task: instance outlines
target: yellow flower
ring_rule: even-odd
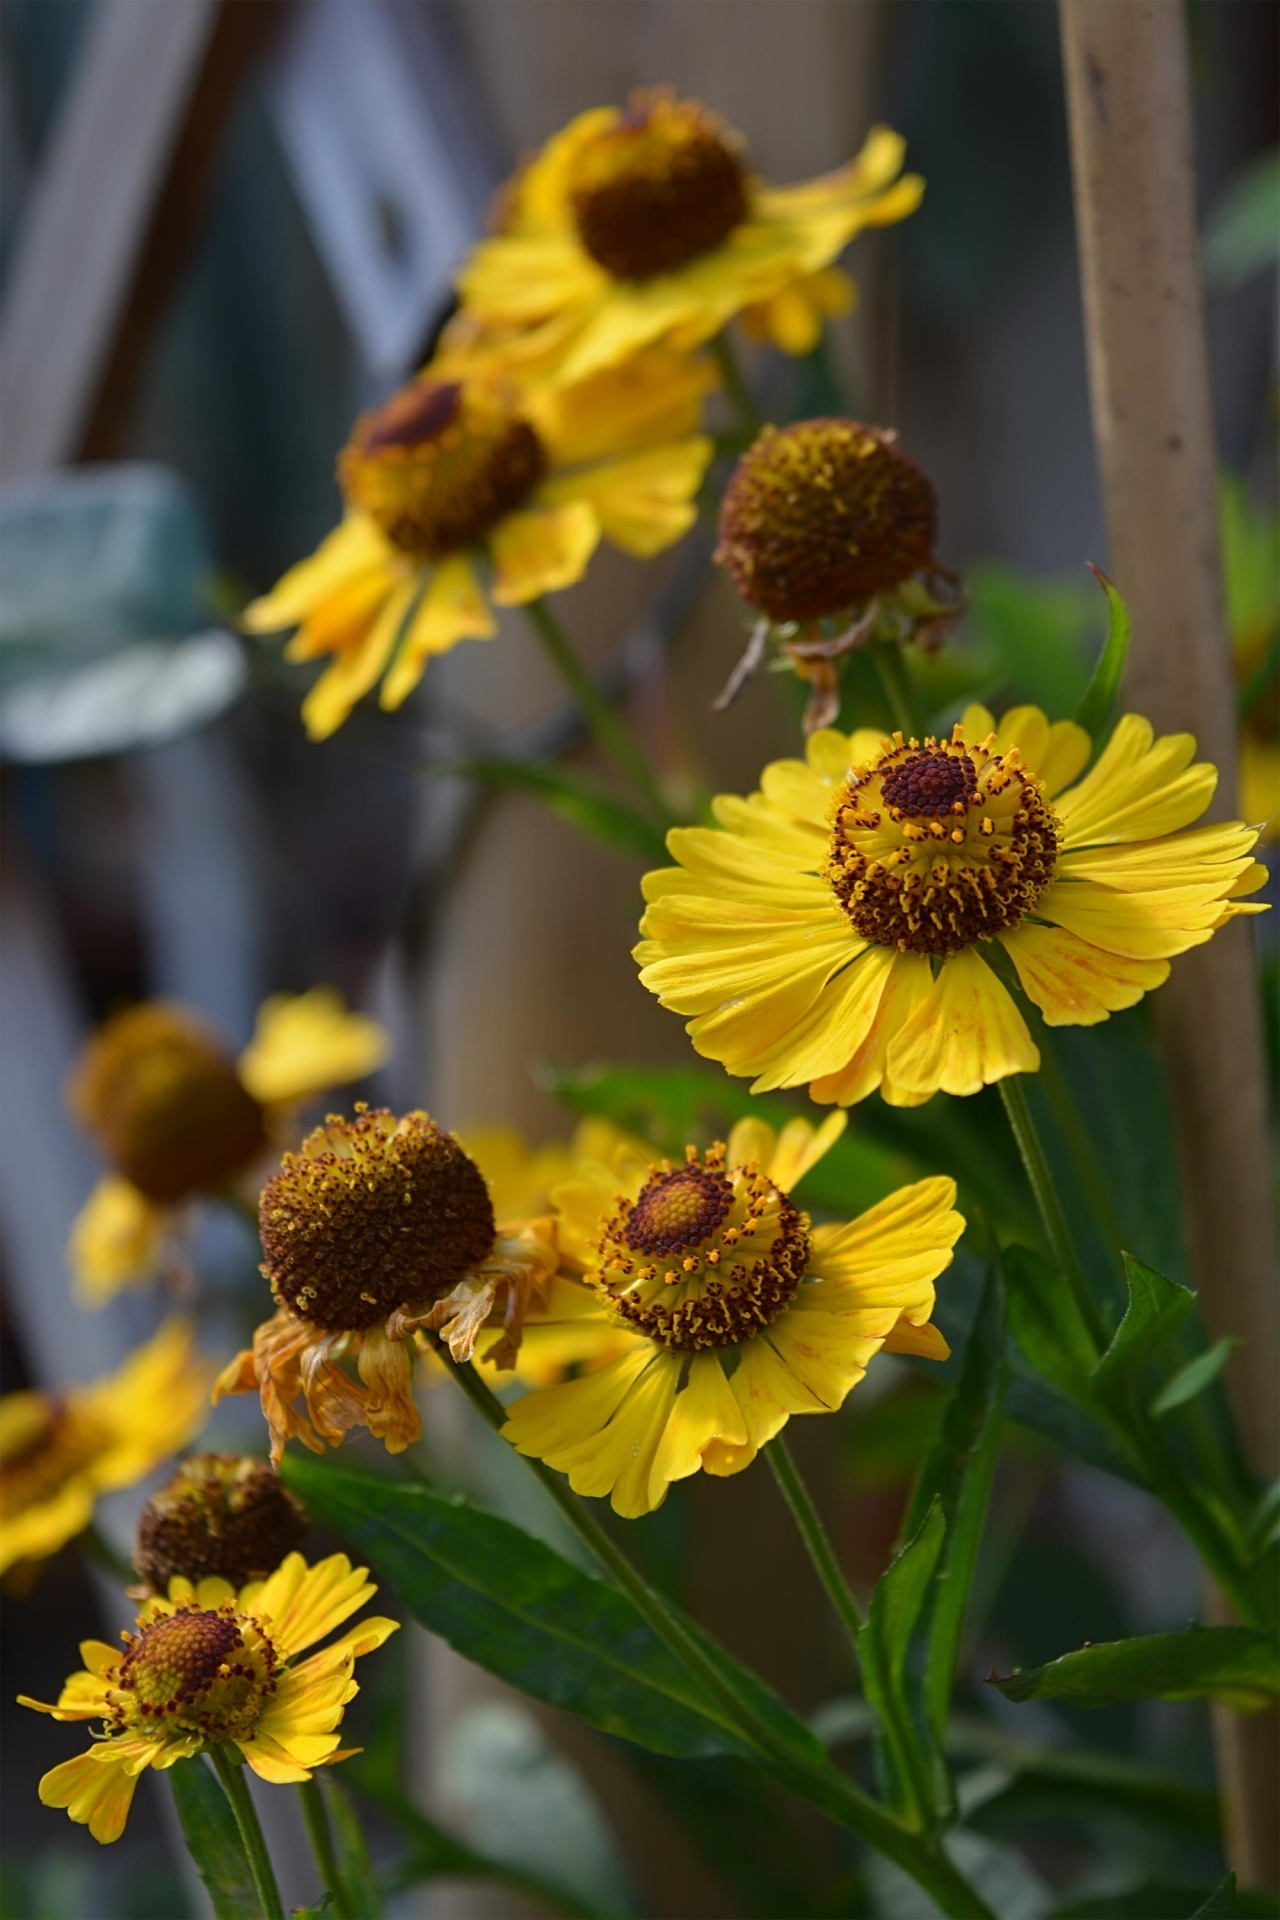
[[[303,702],[303,718],[312,739],[329,737],[380,680],[382,708],[396,710],[419,681],[431,657],[497,632],[493,607],[519,606],[580,581],[602,537],[633,556],[650,557],[679,539],[695,521],[695,498],[714,447],[698,430],[702,399],[716,378],[708,364],[658,350],[569,391],[517,394],[501,380],[483,371],[453,375],[446,365],[431,368],[358,423],[338,467],[349,512],[339,528],[242,616],[253,633],[298,628],[286,651],[290,660],[332,659]],[[492,570],[486,586],[476,568],[480,560]]]
[[[556,1251],[536,1222],[498,1227],[485,1179],[457,1141],[419,1110],[397,1119],[390,1112],[358,1107],[353,1122],[333,1115],[284,1160],[263,1191],[260,1213],[263,1267],[279,1310],[256,1330],[253,1346],[233,1359],[217,1381],[214,1397],[257,1390],[271,1436],[272,1459],[278,1462],[291,1435],[316,1452],[339,1444],[347,1430],[363,1425],[396,1453],[418,1438],[421,1428],[412,1390],[415,1337],[423,1328],[439,1329],[456,1361],[470,1360],[482,1328],[500,1312],[502,1331],[493,1358],[509,1365],[519,1345],[523,1315],[531,1299],[540,1297],[556,1266]],[[355,1361],[359,1379],[345,1371],[343,1360]]]
[[[915,210],[924,189],[919,175],[900,176],[905,143],[887,127],[873,127],[858,157],[832,174],[789,188],[772,188],[750,175],[740,139],[704,108],[659,89],[635,94],[626,110],[599,108],[581,114],[551,140],[509,188],[496,235],[481,242],[457,278],[463,301],[461,322],[445,340],[476,338],[476,350],[518,371],[559,382],[579,381],[660,342],[684,351],[708,340],[746,309],[756,330],[787,352],[806,352],[815,344],[825,315],[849,305],[853,290],[827,270],[861,229],[895,223]]]
[[[193,1326],[185,1319],[171,1318],[114,1373],[56,1396],[36,1391],[17,1392],[0,1399],[0,1574],[18,1564],[47,1558],[88,1525],[100,1494],[135,1483],[189,1440],[203,1422],[212,1371],[195,1356]]]
[[[674,829],[667,842],[679,866],[646,876],[645,938],[635,950],[643,981],[665,1006],[687,1016],[695,1048],[763,1090],[809,1084],[812,1098],[848,1105],[878,1088],[890,1104],[919,1105],[939,1089],[963,1096],[1010,1073],[1035,1072],[1040,1057],[1018,1007],[992,965],[1008,964],[1049,1025],[1091,1025],[1134,1003],[1166,979],[1171,958],[1204,941],[1231,914],[1260,910],[1240,902],[1266,875],[1250,855],[1257,832],[1236,822],[1185,831],[1209,803],[1218,776],[1211,765],[1194,765],[1191,735],[1156,738],[1147,720],[1125,715],[1088,773],[1091,742],[1080,726],[1017,707],[995,728],[991,713],[975,705],[941,743],[822,730],[808,740],[807,760],[774,762],[749,800],[724,795],[714,803],[719,828]]]
[[[180,1268],[181,1208],[192,1198],[225,1190],[250,1172],[268,1144],[288,1126],[296,1107],[320,1092],[374,1072],[388,1058],[387,1036],[372,1018],[348,1012],[336,991],[319,986],[301,995],[273,995],[259,1009],[254,1038],[236,1063],[195,1013],[164,1001],[140,1004],[111,1017],[91,1036],[72,1077],[69,1102],[116,1170],[99,1182],[73,1224],[68,1251],[77,1297],[84,1306],[100,1307],[124,1287],[151,1284],[168,1268]]]
[[[291,1553],[270,1577],[237,1590],[220,1577],[171,1580],[167,1596],[148,1599],[139,1610],[136,1634],[124,1634],[124,1652],[95,1639],[80,1643],[85,1669],[70,1676],[55,1706],[19,1695],[21,1703],[63,1721],[101,1721],[103,1730],[88,1751],[44,1774],[38,1789],[43,1805],[64,1808],[101,1843],[115,1841],[124,1830],[137,1778],[147,1766],[161,1771],[215,1743],[231,1742],[258,1776],[274,1785],[307,1780],[314,1768],[346,1758],[338,1731],[345,1706],[356,1693],[355,1660],[379,1647],[399,1625],[389,1618],[370,1617],[303,1661],[298,1657],[364,1605],[378,1589],[341,1553],[309,1567],[300,1553]]]
[[[835,1411],[881,1349],[946,1358],[948,1347],[930,1322],[936,1280],[965,1224],[953,1208],[955,1183],[938,1177],[901,1190],[852,1223],[814,1226],[788,1196],[844,1129],[845,1116],[837,1113],[818,1130],[798,1118],[778,1133],[756,1118],[739,1121],[728,1142],[701,1155],[688,1147],[684,1164],[643,1164],[624,1151],[610,1165],[587,1161],[557,1194],[560,1243],[581,1262],[598,1321],[626,1343],[621,1355],[586,1376],[528,1394],[511,1407],[504,1433],[520,1451],[565,1472],[577,1493],[611,1497],[616,1512],[633,1518],[660,1506],[670,1483],[701,1470],[723,1476],[740,1472],[795,1414]]]

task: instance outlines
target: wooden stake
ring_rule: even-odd
[[[1189,731],[1222,773],[1214,810],[1221,819],[1237,812],[1235,688],[1222,589],[1211,394],[1197,238],[1186,34],[1181,0],[1061,0],[1061,18],[1093,419],[1114,577],[1133,613],[1133,640],[1127,688],[1131,705],[1163,731]],[[1248,923],[1238,921],[1180,960],[1155,1002],[1178,1130],[1187,1229],[1205,1317],[1212,1335],[1243,1338],[1226,1377],[1233,1405],[1253,1466],[1268,1480],[1277,1472],[1277,1306],[1271,1146],[1259,994]],[[1217,1730],[1231,1862],[1245,1883],[1276,1888],[1279,1775],[1276,1718],[1222,1715]]]

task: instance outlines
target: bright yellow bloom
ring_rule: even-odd
[[[518,1450],[567,1473],[577,1493],[611,1497],[616,1512],[633,1518],[660,1506],[671,1483],[703,1469],[720,1477],[742,1471],[793,1415],[837,1410],[881,1349],[945,1358],[948,1346],[931,1323],[936,1281],[965,1225],[954,1209],[955,1183],[936,1177],[899,1191],[851,1223],[814,1226],[789,1198],[791,1190],[842,1133],[846,1116],[832,1114],[819,1131],[798,1118],[777,1134],[758,1118],[739,1121],[728,1142],[701,1155],[689,1147],[684,1165],[642,1163],[625,1145],[610,1164],[587,1161],[557,1194],[560,1244],[585,1272],[581,1311],[625,1345],[620,1355],[583,1377],[531,1393],[511,1406],[504,1432]]]
[[[422,1427],[413,1395],[413,1359],[420,1330],[438,1329],[456,1361],[470,1360],[482,1328],[493,1322],[502,1329],[490,1359],[510,1367],[520,1343],[523,1316],[531,1301],[541,1298],[558,1262],[549,1231],[537,1222],[498,1225],[485,1179],[455,1138],[418,1110],[401,1118],[359,1105],[353,1122],[333,1115],[282,1162],[263,1192],[260,1211],[264,1266],[278,1309],[219,1377],[214,1396],[258,1391],[276,1463],[291,1435],[318,1453],[356,1427],[366,1427],[395,1454],[417,1439]],[[355,1362],[358,1380],[342,1363]]]
[[[702,400],[716,376],[704,362],[658,350],[569,391],[516,394],[486,372],[453,376],[446,367],[431,368],[358,425],[339,465],[348,514],[336,531],[243,614],[243,625],[257,634],[297,627],[286,658],[331,660],[304,700],[302,717],[313,740],[331,735],[380,680],[382,708],[396,710],[418,683],[431,657],[497,633],[494,607],[520,606],[580,581],[602,538],[636,557],[649,558],[679,539],[695,521],[695,499],[714,445],[698,431]]]
[[[139,1610],[136,1634],[124,1634],[124,1653],[101,1641],[87,1640],[79,1648],[86,1668],[70,1676],[55,1706],[20,1695],[21,1703],[63,1721],[101,1721],[104,1730],[88,1751],[46,1773],[38,1789],[43,1805],[64,1808],[101,1843],[115,1841],[124,1830],[137,1778],[146,1767],[164,1770],[217,1742],[231,1742],[259,1777],[276,1785],[308,1780],[314,1768],[347,1758],[338,1731],[345,1706],[357,1692],[354,1661],[380,1646],[399,1625],[389,1618],[370,1617],[303,1661],[296,1658],[362,1607],[378,1589],[341,1553],[309,1567],[300,1553],[291,1553],[270,1577],[236,1590],[222,1578],[172,1579],[167,1596],[148,1599]]]
[[[375,1020],[348,1011],[336,990],[319,986],[299,995],[274,995],[262,1004],[249,1048],[235,1062],[197,1015],[164,1001],[143,1003],[112,1017],[92,1036],[77,1066],[70,1089],[70,1104],[115,1168],[94,1189],[72,1226],[68,1252],[77,1297],[84,1306],[101,1307],[124,1287],[153,1284],[166,1270],[181,1272],[182,1209],[192,1198],[225,1190],[249,1174],[271,1140],[287,1130],[296,1108],[319,1093],[365,1076],[386,1063],[388,1038]]]
[[[87,1385],[68,1388],[60,1396],[26,1390],[0,1398],[0,1574],[19,1563],[39,1561],[51,1555],[88,1525],[100,1494],[141,1481],[158,1463],[188,1442],[203,1423],[212,1370],[195,1355],[193,1326],[184,1318],[171,1318],[115,1372]]]
[[[683,351],[705,342],[745,310],[755,330],[789,353],[805,353],[815,345],[825,316],[851,305],[852,287],[828,271],[851,239],[864,228],[895,223],[915,211],[924,190],[919,175],[901,175],[905,143],[887,127],[873,127],[858,157],[832,174],[789,188],[772,188],[749,174],[740,139],[701,106],[658,90],[635,95],[627,109],[599,108],[582,113],[552,139],[509,187],[496,234],[480,243],[458,276],[463,312],[446,339],[487,354],[515,371],[558,382],[577,382],[660,342]]]
[[[1257,832],[1236,822],[1184,831],[1206,808],[1218,778],[1212,765],[1194,765],[1191,735],[1155,738],[1147,720],[1126,715],[1087,774],[1092,742],[1080,727],[1021,706],[996,723],[976,705],[941,743],[822,730],[808,740],[806,760],[773,763],[750,799],[723,796],[714,803],[718,829],[674,829],[667,843],[680,866],[647,875],[640,978],[669,1009],[691,1017],[687,1030],[699,1052],[754,1080],[753,1092],[808,1083],[813,1098],[848,1105],[878,1088],[891,1105],[919,1105],[939,1089],[964,1096],[1008,1074],[1036,1071],[1040,1057],[1017,1005],[991,963],[1007,961],[1049,1025],[1094,1025],[1164,982],[1171,958],[1207,940],[1234,913],[1258,911],[1239,900],[1266,877],[1251,855]]]

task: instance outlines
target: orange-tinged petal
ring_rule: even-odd
[[[886,1098],[893,1102],[897,1092],[927,1096],[939,1090],[958,1095],[974,1094],[983,1086],[1013,1073],[1036,1072],[1040,1057],[1024,1022],[1006,989],[974,948],[968,948],[946,958],[930,991],[888,1045]]]
[[[327,738],[341,726],[359,700],[376,684],[389,661],[420,584],[416,575],[402,582],[388,597],[359,644],[338,657],[307,693],[301,711],[309,737],[316,742]]]
[[[352,580],[387,564],[394,554],[382,532],[368,516],[353,512],[323,541],[315,553],[289,570],[270,593],[254,601],[241,615],[240,623],[250,632],[273,632],[299,624],[318,606],[345,587]]]
[[[1128,958],[1106,952],[1064,928],[1025,922],[1001,940],[1013,960],[1022,988],[1042,1013],[1048,1026],[1092,1025],[1107,1019],[1111,1013],[1135,1004],[1146,993],[1161,985],[1169,972],[1168,960]]]

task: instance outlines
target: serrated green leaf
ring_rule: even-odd
[[[1194,1309],[1196,1295],[1125,1252],[1123,1259],[1128,1299],[1125,1313],[1108,1347],[1091,1371],[1090,1383],[1096,1393],[1109,1398],[1124,1394],[1145,1362],[1180,1328]]]
[[[591,840],[649,863],[667,864],[669,859],[662,830],[597,781],[561,765],[494,757],[430,767],[426,770],[478,780],[489,785],[519,790],[539,799],[551,812]]]
[[[260,1920],[261,1908],[252,1874],[231,1806],[221,1785],[202,1755],[176,1763],[167,1773],[184,1838],[199,1875],[208,1892],[216,1920]]]
[[[1181,1631],[1083,1647],[1045,1665],[1003,1677],[987,1676],[1010,1700],[1064,1699],[1081,1706],[1101,1706],[1128,1699],[1213,1699],[1244,1710],[1258,1710],[1272,1703],[1280,1692],[1280,1653],[1273,1633],[1239,1626],[1205,1627],[1193,1625]]]
[[[1107,599],[1109,619],[1108,633],[1103,648],[1075,715],[1076,723],[1086,731],[1097,746],[1109,721],[1126,663],[1131,627],[1130,617],[1124,600],[1112,582],[1095,566],[1093,572]]]
[[[927,1616],[928,1633],[924,1688],[926,1710],[936,1740],[941,1741],[946,1727],[957,1654],[999,1447],[1007,1377],[1004,1279],[998,1255],[989,1264],[982,1300],[965,1352],[960,1376],[949,1400],[938,1435],[917,1481],[904,1531],[911,1534],[921,1526],[934,1500],[939,1499],[946,1528]]]
[[[608,1581],[582,1571],[519,1528],[454,1496],[446,1497],[432,1488],[345,1471],[305,1458],[286,1456],[283,1475],[300,1493],[313,1517],[335,1529],[372,1564],[412,1615],[468,1658],[531,1696],[578,1713],[592,1725],[660,1753],[692,1757],[727,1753],[757,1759],[721,1707],[667,1650],[624,1594]],[[806,1765],[821,1757],[821,1745],[772,1693],[719,1649],[703,1643],[744,1698]]]
[[[1240,1341],[1228,1335],[1194,1358],[1179,1370],[1152,1401],[1149,1410],[1154,1417],[1162,1417],[1205,1391],[1219,1375]]]

